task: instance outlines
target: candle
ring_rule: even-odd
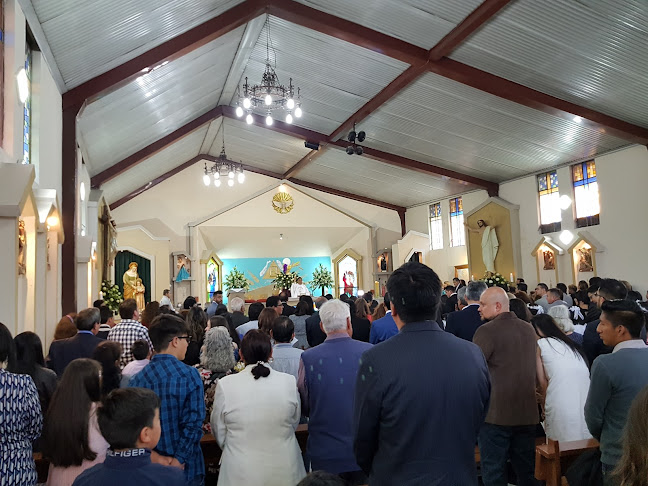
[[[513,273],[510,273],[510,282],[513,282]]]
[[[471,274],[471,281],[474,281],[474,274]]]
[[[379,281],[374,281],[374,294],[375,296],[379,295],[380,291]]]

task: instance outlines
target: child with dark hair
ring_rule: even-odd
[[[146,341],[142,340],[139,340],[134,342],[131,348],[134,360],[127,365],[122,372],[121,387],[123,388],[128,386],[130,379],[142,370],[150,361],[151,352]]]
[[[94,349],[93,358],[101,364],[102,370],[102,387],[101,391],[103,397],[107,396],[114,389],[119,388],[121,380],[121,371],[119,366],[119,362],[122,352],[122,348],[120,343],[115,341],[103,341]]]
[[[121,486],[135,485],[140,486],[181,486],[185,484],[184,474],[178,469],[151,462],[151,450],[155,448],[161,436],[160,413],[160,399],[153,391],[142,388],[127,388],[115,390],[108,395],[97,412],[98,423],[102,434],[110,445],[105,462],[86,471],[75,480],[74,486],[105,486],[117,484]]]

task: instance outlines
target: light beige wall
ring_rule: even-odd
[[[601,211],[599,225],[579,229],[575,228],[572,206],[562,212],[562,230],[568,230],[575,234],[579,231],[587,231],[605,248],[605,252],[596,254],[598,276],[626,279],[644,295],[648,285],[648,273],[643,262],[643,248],[648,238],[648,230],[645,223],[648,204],[648,192],[645,187],[648,176],[648,150],[642,146],[634,146],[595,159],[599,184]],[[520,206],[520,230],[522,261],[522,274],[531,289],[537,282],[536,262],[530,253],[540,240],[536,175],[500,184],[500,198]],[[434,268],[446,266],[449,273],[450,267],[464,263],[459,255],[449,255],[448,243],[446,225],[444,219],[444,249],[430,252],[429,264]],[[408,208],[408,229],[427,226],[427,207],[419,207],[414,211]],[[570,167],[561,167],[558,171],[560,193],[573,198]],[[486,191],[476,191],[463,196],[464,213],[488,199]],[[569,254],[557,257],[560,280],[568,285],[572,280]],[[556,244],[566,250],[568,246],[559,241],[560,232],[547,234]]]
[[[119,249],[126,249],[131,248],[143,254],[150,255],[155,257],[155,262],[151,262],[152,268],[155,268],[155,275],[152,279],[151,300],[159,300],[162,296],[162,291],[170,286],[171,278],[169,261],[170,255],[169,240],[165,239],[153,239],[140,229],[135,229],[124,231],[118,229],[117,242]],[[115,281],[121,279],[122,275],[115,275]]]

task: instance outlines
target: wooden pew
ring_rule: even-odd
[[[546,444],[536,445],[535,475],[536,479],[546,481],[546,486],[561,486],[563,473],[574,461],[578,456],[584,452],[599,448],[599,443],[596,439],[591,439],[575,441],[566,441],[560,442],[548,439]]]

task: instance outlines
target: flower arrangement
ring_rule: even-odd
[[[116,312],[119,310],[119,306],[123,301],[123,296],[120,291],[119,286],[115,284],[108,280],[103,280],[101,284],[101,292],[103,296],[104,303],[111,311]]]
[[[497,273],[493,273],[487,272],[481,280],[485,282],[488,287],[496,287],[494,286],[500,287],[508,291],[510,282],[504,278],[501,274]]]
[[[309,283],[315,288],[320,287],[323,295],[324,295],[325,288],[331,288],[334,282],[330,271],[325,267],[321,264],[315,269],[312,275],[312,279]]]
[[[242,289],[247,291],[249,286],[249,282],[245,277],[244,273],[238,270],[235,265],[232,270],[229,272],[224,281],[224,285],[226,290],[237,289]]]
[[[278,273],[273,281],[274,288],[277,290],[289,289],[296,280],[298,278],[298,274],[295,272],[289,271],[285,268],[285,264],[283,271]]]

